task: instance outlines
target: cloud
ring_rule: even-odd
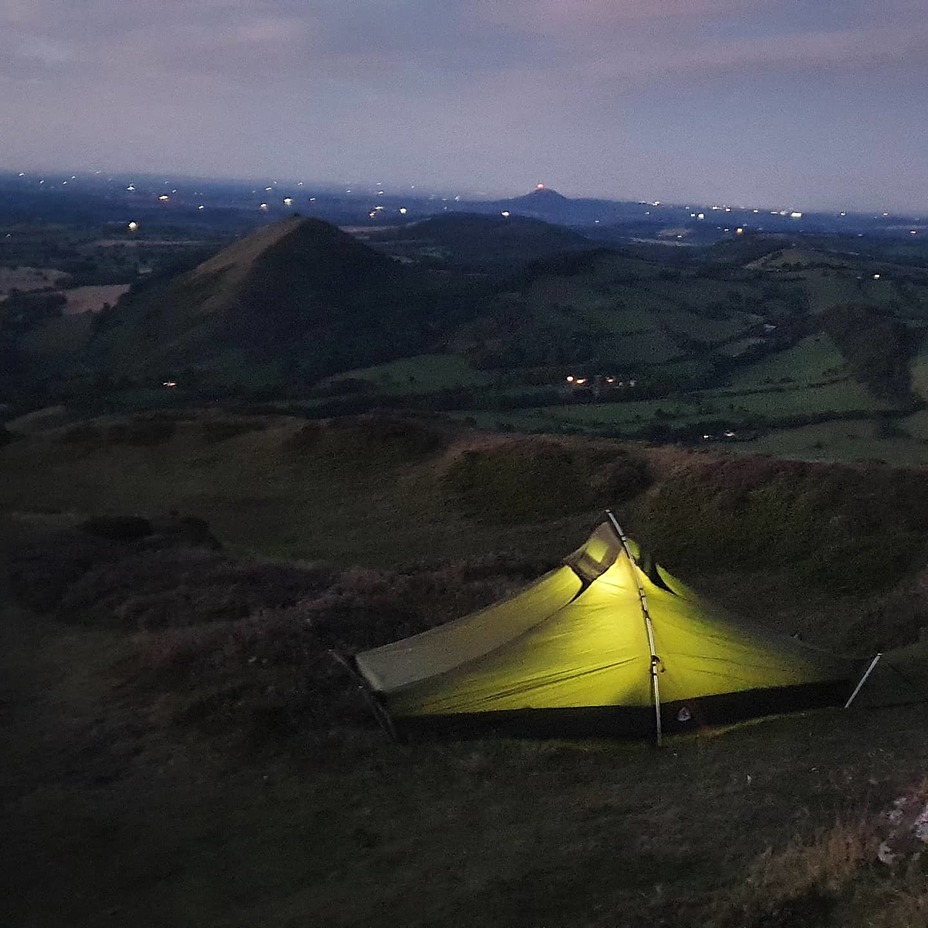
[[[721,125],[738,124],[755,148],[772,145],[790,119],[807,126],[809,158],[833,152],[814,136],[820,111],[885,113],[884,133],[890,134],[928,102],[928,28],[922,0],[586,0],[71,0],[0,0],[0,118],[22,130],[0,139],[2,159],[105,157],[116,150],[128,159],[197,160],[198,169],[242,173],[249,164],[314,164],[320,171],[361,170],[364,164],[451,177],[459,170],[484,178],[535,177],[537,165],[552,182],[558,171],[585,185],[622,179],[692,171],[693,178],[719,172],[710,156]],[[674,156],[646,146],[673,146],[663,126],[670,119],[688,126],[687,151]],[[862,149],[863,128],[847,125],[848,149]],[[834,98],[810,103],[808,89],[823,88]],[[926,136],[917,118],[910,133],[917,147]],[[922,169],[909,162],[911,177]]]

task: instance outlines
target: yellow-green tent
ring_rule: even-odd
[[[655,732],[686,729],[695,725],[844,702],[859,671],[858,664],[762,629],[735,621],[665,572],[649,566],[613,520],[599,526],[585,544],[551,572],[518,593],[483,610],[415,636],[355,655],[355,664],[371,692],[393,721],[408,727],[454,723],[459,727],[488,722],[521,732]]]

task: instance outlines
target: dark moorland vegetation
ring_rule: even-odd
[[[928,487],[923,474],[877,466],[840,468],[566,439],[499,437],[457,430],[438,420],[373,417],[327,424],[264,416],[187,412],[59,426],[16,438],[0,451],[3,584],[4,723],[13,762],[2,770],[5,834],[1,873],[17,891],[4,893],[11,923],[95,925],[111,917],[149,924],[387,924],[597,925],[846,926],[918,924],[928,891],[917,862],[888,868],[874,859],[894,799],[924,791],[923,707],[808,713],[674,739],[663,749],[618,741],[431,741],[393,745],[378,728],[352,680],[330,656],[395,640],[485,605],[544,572],[583,538],[607,502],[671,570],[758,623],[858,656],[917,639],[928,607],[924,574]]]
[[[76,222],[77,198],[56,226],[17,214],[0,237],[0,730],[0,923],[13,925],[420,926],[662,926],[666,928],[894,928],[928,923],[925,857],[907,846],[893,867],[876,858],[901,797],[910,816],[928,800],[923,705],[794,714],[671,739],[663,748],[611,739],[389,741],[346,668],[332,657],[396,640],[483,607],[541,575],[582,542],[607,507],[668,570],[746,620],[856,658],[924,641],[928,617],[928,348],[928,262],[922,245],[874,237],[711,234],[700,247],[665,247],[632,211],[625,225],[570,229],[527,218],[449,215],[357,239],[317,219],[257,224],[235,208],[199,223],[192,206],[149,210],[131,234],[115,205]],[[87,313],[72,314],[76,287],[130,288]],[[523,199],[525,208],[579,209],[549,190]],[[356,216],[357,203],[334,204],[332,216]]]

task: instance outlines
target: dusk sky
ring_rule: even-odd
[[[0,169],[102,169],[434,187],[463,193],[520,194],[541,181],[565,194],[792,207],[928,210],[928,0],[372,0],[0,0]]]

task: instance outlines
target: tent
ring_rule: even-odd
[[[795,640],[733,620],[640,554],[609,512],[609,519],[558,567],[523,590],[483,610],[409,638],[355,655],[355,669],[388,723],[406,730],[450,725],[459,730],[488,725],[523,734],[562,733],[654,734],[659,742],[662,732],[684,730],[699,725],[827,705],[843,704],[860,674],[859,662],[836,657]]]
[[[869,663],[847,702],[847,707],[864,708],[891,707],[928,701],[928,641],[922,640],[913,644],[877,654]]]

